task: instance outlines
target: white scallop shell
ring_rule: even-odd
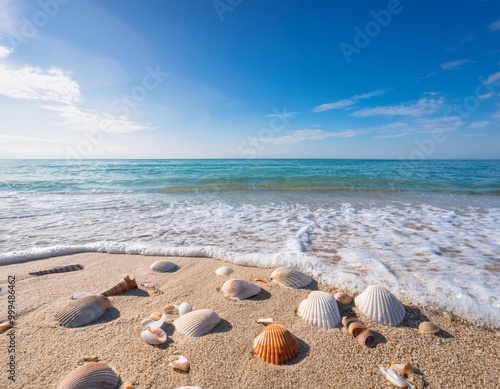
[[[242,300],[259,294],[263,289],[259,286],[250,282],[238,279],[232,279],[225,281],[221,288],[221,293],[223,293],[226,298],[230,298]]]
[[[154,262],[150,267],[153,271],[160,272],[168,272],[174,270],[177,266],[176,264],[166,260],[161,260]]]
[[[336,327],[340,323],[341,317],[338,308],[337,302],[331,294],[320,291],[314,291],[309,294],[307,299],[302,301],[298,308],[297,313],[301,318],[310,324],[329,329]]]
[[[111,302],[107,297],[100,295],[91,295],[73,301],[60,310],[56,315],[56,319],[60,322],[60,324],[66,327],[79,327],[88,324],[102,316],[105,310],[111,306]]]
[[[179,316],[181,316],[188,313],[192,311],[192,307],[190,303],[186,302],[181,302],[177,307],[178,312]]]
[[[167,334],[160,328],[153,329],[149,328],[148,328],[141,332],[141,338],[147,343],[152,345],[156,345],[165,343],[167,339]]]
[[[271,276],[271,280],[282,286],[294,288],[300,288],[309,285],[313,280],[311,277],[295,269],[282,267],[279,267],[272,272]]]
[[[396,326],[401,323],[405,315],[405,307],[390,291],[383,287],[378,285],[371,285],[362,293],[355,298],[355,303],[361,312],[370,319],[378,323],[385,325]]]
[[[220,266],[215,272],[216,274],[221,276],[224,275],[229,275],[233,273],[234,271],[231,267],[227,266]]]
[[[181,316],[173,322],[176,330],[190,337],[196,337],[204,335],[210,331],[219,323],[221,319],[218,314],[211,309],[199,309]]]
[[[113,389],[118,385],[119,377],[117,373],[104,363],[91,363],[86,363],[70,373],[65,377],[57,387],[57,389],[73,389],[92,388]]]

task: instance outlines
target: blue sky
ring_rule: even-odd
[[[0,158],[393,158],[397,159],[464,158],[500,158],[500,3],[493,1],[282,1],[218,0],[214,1],[76,0],[0,0]]]

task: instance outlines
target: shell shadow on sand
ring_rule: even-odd
[[[262,289],[260,293],[256,295],[246,299],[246,300],[255,301],[261,301],[270,299],[272,296],[272,294],[266,290],[264,289]]]
[[[226,320],[221,318],[219,323],[210,331],[205,335],[216,333],[220,333],[229,332],[233,327],[230,322],[229,322]]]
[[[121,293],[115,296],[126,296],[145,297],[150,297],[151,295],[150,293],[142,289],[136,288],[138,289],[131,289]]]
[[[300,362],[306,358],[309,354],[310,352],[310,348],[309,344],[308,344],[300,338],[296,336],[295,336],[300,346],[300,350],[297,356],[292,359],[284,364],[285,366],[288,365],[294,365]]]
[[[108,308],[107,308],[101,317],[94,321],[81,327],[88,327],[99,324],[107,323],[113,321],[117,319],[121,316],[120,311],[116,308],[112,306]]]

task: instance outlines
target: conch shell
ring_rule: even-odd
[[[115,295],[128,290],[137,288],[137,284],[135,280],[136,279],[132,279],[127,275],[126,275],[123,280],[113,287],[101,293],[104,296],[110,296]]]

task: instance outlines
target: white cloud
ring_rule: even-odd
[[[58,112],[56,113],[65,120],[65,124],[71,126],[73,130],[84,131],[100,131],[104,133],[120,134],[137,131],[149,130],[154,129],[148,125],[143,125],[131,120],[124,116],[118,116],[105,112],[104,113],[92,110],[81,109],[73,105],[53,106],[44,105],[42,108]]]
[[[473,122],[469,123],[468,127],[471,128],[475,129],[480,128],[486,127],[491,122],[487,121],[476,121],[478,122]]]
[[[53,67],[46,70],[33,66],[23,66],[19,68],[13,68],[0,64],[0,95],[4,95],[11,98],[17,99],[38,100],[65,103],[75,103],[81,100],[80,92],[78,83],[73,80],[70,73],[59,68]]]
[[[465,65],[473,62],[473,61],[468,59],[464,59],[462,60],[458,60],[447,62],[440,64],[441,69],[444,70],[458,70],[462,68],[464,64]]]
[[[0,45],[0,58],[4,58],[6,57],[13,52],[13,49],[9,47],[3,46]]]
[[[336,109],[344,108],[349,107],[355,104],[357,100],[363,99],[367,99],[385,94],[390,90],[386,89],[384,90],[378,90],[370,92],[363,94],[356,95],[348,99],[339,100],[335,102],[322,104],[313,108],[313,112],[321,112]]]
[[[357,136],[362,134],[363,132],[355,130],[348,130],[337,132],[329,132],[319,129],[312,129],[310,130],[297,130],[290,132],[284,136],[273,138],[269,138],[261,139],[262,142],[269,143],[281,144],[290,143],[296,143],[309,140],[319,140],[332,137],[337,137],[344,138]]]
[[[21,143],[48,143],[52,144],[57,143],[62,143],[59,141],[51,140],[49,139],[32,137],[22,136],[4,134],[0,134],[0,143],[2,144]]]
[[[431,133],[435,131],[448,132],[454,131],[463,125],[462,120],[460,116],[442,116],[444,117],[432,118],[423,118],[415,120],[415,125],[414,130],[421,133]]]
[[[500,19],[499,19],[489,25],[489,30],[490,32],[495,31],[500,31]]]
[[[374,137],[374,139],[379,139],[377,140],[384,139],[396,138],[404,136],[409,135],[410,132],[400,132],[402,133],[384,135],[378,135]]]
[[[500,72],[493,73],[495,74],[490,75],[486,81],[489,84],[493,83],[499,80],[500,80]]]
[[[440,110],[444,105],[444,98],[422,98],[415,102],[404,103],[396,105],[385,106],[381,106],[363,109],[353,112],[352,115],[358,117],[381,116],[421,116],[433,114]]]
[[[17,18],[15,15],[16,12],[15,7],[19,5],[19,1],[16,3],[10,0],[0,0],[0,35],[7,33],[15,33],[15,26]]]
[[[273,114],[269,114],[265,115],[266,117],[271,118],[286,118],[293,117],[299,113],[297,112],[286,112],[286,108],[285,108],[282,113],[275,109]]]
[[[477,95],[478,99],[483,100],[485,100],[495,96],[495,94],[491,92],[487,92],[489,93],[486,93],[482,95]]]
[[[497,111],[490,116],[495,119],[500,120],[500,110]]]

